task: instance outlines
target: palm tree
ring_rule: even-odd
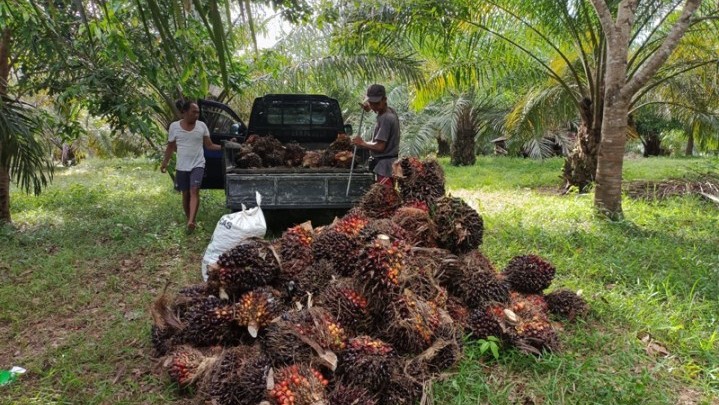
[[[601,169],[597,159],[605,124],[611,119],[622,125],[611,127],[607,140],[617,135],[613,132],[622,127],[621,138],[626,135],[626,111],[618,114],[612,94],[617,83],[631,83],[622,94],[621,110],[630,108],[663,81],[717,60],[715,52],[704,52],[663,65],[689,26],[698,35],[706,31],[705,24],[716,24],[713,19],[689,19],[701,0],[635,1],[611,1],[609,6],[602,0],[541,0],[533,1],[517,0],[449,1],[438,7],[432,3],[387,0],[352,9],[356,44],[387,49],[413,43],[425,45],[439,53],[434,59],[442,64],[432,71],[444,72],[427,84],[453,87],[474,86],[481,81],[484,86],[525,89],[547,81],[561,89],[579,121],[577,146],[566,162],[564,173],[567,184],[584,189],[601,174],[603,184],[595,202],[599,210],[621,211],[619,188],[624,141],[615,139],[605,143],[604,157],[612,156]],[[611,15],[618,10],[628,18],[616,23]],[[615,23],[621,24],[622,36],[618,39]],[[618,115],[604,116],[606,110]],[[392,30],[380,29],[391,24]],[[617,49],[617,42],[626,44]],[[518,86],[516,79],[523,79]]]
[[[49,150],[46,144],[42,142],[38,129],[41,128],[41,123],[34,115],[33,109],[29,106],[7,97],[0,97],[0,223],[11,223],[10,204],[10,185],[11,181],[25,192],[39,194],[52,178],[53,168]]]
[[[449,146],[450,163],[455,166],[472,165],[476,162],[476,155],[481,152],[488,152],[491,139],[496,138],[499,134],[506,111],[501,100],[497,97],[478,96],[474,91],[455,95],[451,95],[429,105],[420,111],[417,115],[415,128],[409,128],[410,135],[405,140],[406,147],[411,154],[418,155],[425,155],[432,151],[437,151],[441,142],[446,142]]]

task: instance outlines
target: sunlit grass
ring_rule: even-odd
[[[536,253],[550,260],[559,269],[552,288],[581,289],[592,309],[587,319],[564,325],[559,352],[536,357],[502,349],[498,362],[482,355],[474,344],[466,347],[466,357],[451,378],[433,385],[435,404],[513,404],[518,403],[673,404],[690,397],[696,403],[713,403],[719,392],[719,218],[715,204],[690,196],[655,202],[623,199],[625,221],[607,224],[592,215],[593,195],[559,195],[561,160],[534,161],[522,159],[481,157],[475,167],[446,167],[448,193],[462,198],[481,213],[486,227],[482,249],[499,270],[516,254]],[[12,210],[15,226],[0,229],[0,369],[19,364],[30,371],[10,386],[0,388],[0,403],[165,404],[186,401],[156,369],[150,354],[148,306],[170,279],[172,290],[200,281],[200,261],[218,218],[226,212],[223,191],[203,191],[199,218],[201,226],[193,235],[185,235],[180,196],[172,190],[170,178],[156,170],[152,162],[141,160],[87,160],[77,167],[59,170],[51,187],[38,197],[12,191]],[[658,180],[692,175],[716,164],[716,159],[632,159],[625,163],[625,179]],[[670,355],[650,354],[640,336],[648,335]]]

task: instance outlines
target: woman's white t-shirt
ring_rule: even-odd
[[[171,142],[175,141],[177,146],[177,157],[176,170],[183,171],[190,171],[197,167],[205,168],[205,162],[203,146],[203,140],[204,136],[209,136],[209,131],[204,122],[197,120],[193,130],[187,131],[182,128],[179,121],[171,122],[168,132],[169,136],[167,141]]]

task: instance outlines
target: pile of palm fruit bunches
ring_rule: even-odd
[[[375,184],[349,213],[328,226],[314,228],[308,223],[289,228],[276,240],[250,239],[222,254],[217,263],[211,266],[207,283],[183,288],[173,298],[165,291],[153,305],[152,342],[173,382],[212,403],[251,405],[324,405],[419,404],[430,382],[451,369],[462,359],[463,342],[496,337],[506,346],[533,353],[559,349],[558,322],[586,315],[587,305],[580,296],[563,288],[544,295],[555,275],[555,266],[533,253],[514,257],[500,273],[479,249],[484,230],[482,217],[461,199],[445,196],[444,174],[437,161],[403,157],[396,165],[397,189]]]
[[[350,137],[345,134],[340,134],[335,141],[331,143],[327,149],[321,150],[307,150],[295,141],[283,145],[280,141],[271,136],[263,136],[251,135],[240,147],[239,152],[235,154],[235,166],[242,169],[269,167],[295,167],[314,168],[325,167],[350,168],[353,160],[353,147]]]

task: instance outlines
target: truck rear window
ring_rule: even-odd
[[[267,123],[271,125],[337,125],[338,118],[333,111],[329,102],[313,101],[315,102],[273,102],[267,109]]]

